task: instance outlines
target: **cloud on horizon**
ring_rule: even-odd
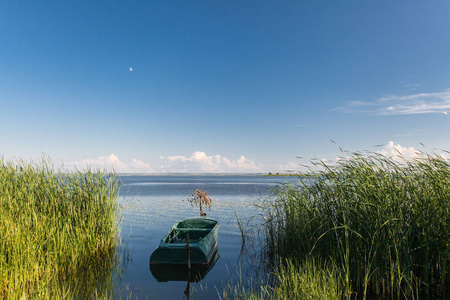
[[[164,157],[165,156],[160,157],[161,165],[161,171],[164,173],[175,173],[179,172],[183,173],[187,172],[200,173],[206,172],[217,173],[238,173],[261,172],[262,168],[261,164],[259,164],[252,160],[246,159],[242,154],[238,160],[231,160],[218,154],[209,156],[204,152],[196,151],[189,157],[180,155]]]
[[[421,93],[401,96],[397,95],[390,95],[379,98],[378,100],[373,102],[359,101],[348,101],[345,106],[334,109],[336,110],[351,113],[362,113],[378,115],[400,115],[423,114],[436,113],[447,114],[450,109],[450,88],[442,92],[432,93]]]
[[[380,150],[376,151],[376,153],[380,154],[397,162],[401,163],[407,161],[411,161],[415,159],[425,158],[427,154],[431,154],[431,152],[423,151],[418,150],[413,147],[405,147],[397,143],[396,145],[394,141],[390,141],[386,144],[380,147],[384,147]],[[350,151],[345,151],[348,155],[341,157],[337,157],[333,160],[329,160],[326,158],[319,159],[322,164],[330,166],[340,162],[344,162],[347,160],[351,159],[352,155]],[[445,159],[450,159],[450,155],[444,151],[432,151],[437,155]],[[369,151],[370,152],[365,153],[369,155],[375,153]],[[364,155],[364,153],[361,154]]]
[[[121,161],[116,155],[101,156],[96,159],[86,159],[65,164],[68,170],[78,170],[82,171],[89,168],[109,172],[114,171],[120,173],[266,173],[270,172],[274,173],[278,172],[283,173],[290,172],[294,173],[308,171],[308,163],[304,163],[289,161],[283,164],[264,165],[253,160],[248,159],[242,155],[235,161],[220,155],[207,155],[205,152],[197,151],[188,156],[181,155],[167,156],[160,156],[158,166],[134,159],[130,162]],[[405,147],[390,140],[382,149],[376,152],[399,162],[406,160],[416,159],[422,156],[422,152],[412,147]],[[326,158],[320,160],[327,165],[332,165],[343,159],[348,159],[348,157],[336,157],[333,161]],[[441,151],[438,155],[446,159],[450,159],[449,154]]]
[[[392,140],[389,143],[385,145],[383,149],[376,152],[388,157],[392,157],[394,160],[399,161],[416,159],[426,157],[426,153],[431,154],[430,152],[422,151],[418,150],[413,147],[404,147],[399,144],[395,144]],[[445,159],[450,159],[449,153],[441,150],[442,151],[433,151],[433,153]]]
[[[82,171],[88,169],[99,169],[103,171],[109,172],[113,171],[120,172],[127,172],[131,169],[138,169],[142,167],[147,165],[137,160],[133,160],[132,164],[127,164],[119,160],[117,156],[113,154],[108,155],[110,156],[101,156],[96,159],[86,159],[78,161],[68,163],[67,166],[71,169],[80,170]],[[149,164],[147,168],[150,168]]]
[[[246,158],[242,155],[236,160],[229,159],[220,155],[208,155],[204,152],[196,151],[189,157],[181,155],[170,156],[166,157],[162,156],[159,158],[160,164],[156,167],[152,167],[150,164],[134,158],[130,163],[122,162],[116,155],[112,154],[105,156],[101,156],[96,159],[86,159],[66,164],[69,169],[84,170],[90,168],[99,169],[103,171],[109,172],[113,171],[121,173],[256,173],[263,172],[262,164]]]
[[[398,161],[410,160],[418,158],[423,154],[418,150],[417,150],[413,147],[404,147],[399,144],[395,144],[392,140],[386,144],[382,150],[377,151],[377,153],[384,155],[382,156],[391,157],[393,160]]]

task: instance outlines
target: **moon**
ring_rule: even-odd
[[[132,72],[133,70],[133,68],[131,67],[129,67],[129,71]]]

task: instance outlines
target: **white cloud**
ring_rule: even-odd
[[[239,159],[234,161],[220,155],[207,155],[205,152],[197,151],[192,153],[190,157],[180,155],[165,157],[160,157],[162,172],[190,172],[195,173],[199,172],[226,173],[236,173],[261,172],[261,165],[256,163],[252,160],[250,160],[241,155]]]
[[[387,157],[391,157],[395,160],[400,162],[406,160],[425,158],[428,152],[422,152],[418,150],[413,147],[404,147],[399,144],[395,144],[391,141],[385,145],[383,149],[377,152]],[[450,160],[450,153],[445,151],[439,150],[434,152],[433,150],[432,155],[436,155],[441,157],[446,160]]]
[[[108,155],[110,156],[101,156],[96,159],[86,159],[78,161],[67,163],[69,169],[76,169],[81,171],[85,170],[89,168],[94,169],[99,169],[103,171],[110,172],[112,171],[126,173],[149,173],[153,171],[149,164],[136,159],[133,159],[131,163],[128,164],[119,160],[117,156],[113,154]]]
[[[68,170],[78,170],[83,171],[89,168],[109,172],[114,171],[118,173],[213,173],[257,173],[297,171],[301,168],[301,164],[289,161],[285,164],[273,165],[264,165],[251,159],[249,159],[242,155],[235,159],[231,159],[218,154],[213,155],[209,155],[201,151],[197,151],[188,156],[181,155],[165,156],[159,156],[159,163],[149,163],[136,159],[126,162],[119,159],[114,153],[107,156],[101,156],[95,159],[89,158],[82,160],[66,163],[65,165]]]
[[[99,168],[104,169],[109,171],[118,169],[122,168],[126,165],[125,164],[119,160],[117,156],[113,154],[108,155],[110,156],[101,156],[96,159],[88,159],[88,158],[80,161],[68,163],[70,164],[68,165],[78,169],[83,170],[87,168]]]
[[[450,108],[450,88],[442,92],[430,93],[420,93],[408,95],[389,95],[379,98],[377,101],[373,102],[353,101],[347,102],[345,107],[336,108],[338,110],[351,113],[365,113],[381,115],[404,115],[415,114],[446,113]]]
[[[140,173],[149,173],[153,171],[153,170],[150,166],[150,164],[142,162],[142,161],[135,159],[133,159],[131,164],[132,168],[132,170],[138,171]]]
[[[395,144],[394,143],[392,140],[385,145],[383,149],[377,152],[387,157],[393,157],[391,158],[397,161],[410,160],[418,158],[421,156],[421,152],[417,150],[413,147],[403,147],[399,144]]]

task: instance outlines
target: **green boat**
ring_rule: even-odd
[[[175,224],[164,237],[157,248],[152,254],[150,258],[150,265],[157,264],[181,264],[200,265],[207,265],[211,263],[217,250],[218,240],[218,234],[219,224],[217,220],[210,218],[201,217],[197,218],[191,218],[180,221]]]

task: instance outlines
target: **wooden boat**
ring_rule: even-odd
[[[210,218],[201,217],[186,219],[178,222],[171,228],[161,241],[158,247],[152,254],[150,258],[150,265],[155,264],[188,264],[188,257],[191,265],[208,265],[212,260],[217,249],[218,239],[218,232],[219,224],[217,220]],[[189,239],[189,247],[188,244],[188,237]]]

